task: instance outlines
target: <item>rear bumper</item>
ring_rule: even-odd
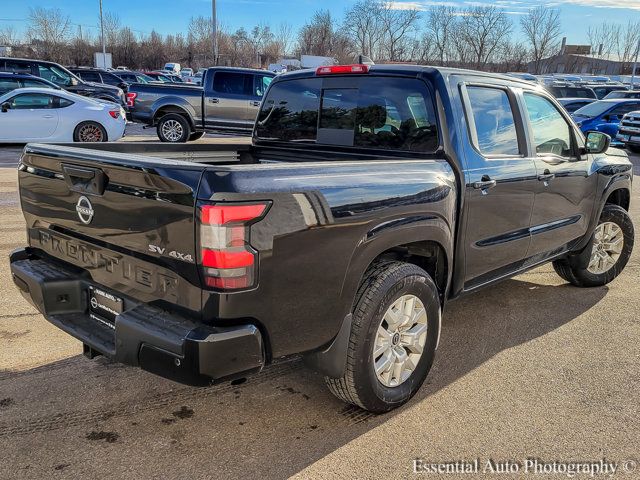
[[[85,351],[91,356],[99,353],[123,364],[135,366],[167,378],[189,385],[207,385],[218,381],[241,377],[261,370],[264,365],[264,349],[260,332],[253,324],[230,327],[212,327],[145,304],[137,304],[132,300],[125,300],[125,311],[116,317],[114,326],[90,317],[88,310],[88,286],[104,287],[93,283],[85,272],[76,270],[42,256],[29,248],[15,250],[10,257],[12,277],[23,296],[39,310],[48,321],[83,342]]]

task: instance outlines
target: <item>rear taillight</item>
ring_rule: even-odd
[[[137,93],[131,92],[132,93],[127,93],[126,96],[127,100],[126,101],[128,107],[134,107],[135,101],[135,100],[137,97]]]
[[[355,64],[351,65],[345,65],[323,66],[316,68],[316,75],[346,74],[365,74],[369,72],[369,66],[364,64]]]
[[[200,263],[203,269],[205,286],[224,290],[250,288],[256,283],[257,253],[250,245],[250,225],[263,217],[267,209],[267,203],[249,204],[227,204],[220,203],[213,205],[205,205],[200,208]]]
[[[109,111],[109,114],[112,118],[117,119],[118,119],[120,115],[120,111],[118,110],[111,110],[113,111]]]

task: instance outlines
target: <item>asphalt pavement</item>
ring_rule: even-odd
[[[133,368],[81,356],[81,344],[44,320],[18,293],[11,281],[7,259],[10,250],[25,244],[24,222],[19,211],[14,168],[0,169],[0,264],[0,440],[0,477],[9,479],[72,478],[188,478],[192,479],[253,478],[413,478],[413,463],[478,461],[482,472],[476,476],[451,474],[441,478],[496,478],[485,470],[488,461],[518,463],[520,471],[497,478],[528,478],[523,471],[527,458],[545,462],[617,462],[616,478],[640,479],[640,471],[632,467],[640,458],[640,281],[640,247],[621,276],[605,288],[581,289],[567,285],[547,265],[450,304],[444,313],[441,343],[429,379],[411,402],[390,414],[376,416],[337,401],[324,387],[321,376],[305,368],[298,360],[271,366],[241,385],[224,384],[208,388],[186,387]],[[640,231],[640,192],[632,197],[632,218]],[[20,149],[1,149],[0,156],[14,166]],[[534,478],[563,478],[567,475],[539,475]]]

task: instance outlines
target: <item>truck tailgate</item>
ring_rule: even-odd
[[[196,264],[194,214],[195,197],[203,167],[197,164],[59,146],[27,145],[19,167],[19,190],[23,212],[26,220],[30,247],[87,271],[93,280],[107,289],[144,302],[170,308],[176,306],[199,315],[201,307],[200,282]]]

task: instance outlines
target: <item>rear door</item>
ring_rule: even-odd
[[[205,127],[228,126],[245,128],[253,122],[249,120],[249,103],[253,87],[253,74],[244,72],[224,70],[218,70],[207,76],[207,84],[205,88],[204,110],[205,122]]]
[[[460,86],[466,113],[468,129],[462,133],[470,136],[469,143],[474,147],[467,149],[467,163],[464,216],[466,220],[465,231],[465,289],[472,289],[522,268],[531,242],[529,228],[537,183],[535,161],[530,157],[517,98],[512,90],[502,85],[482,83],[468,83]]]

